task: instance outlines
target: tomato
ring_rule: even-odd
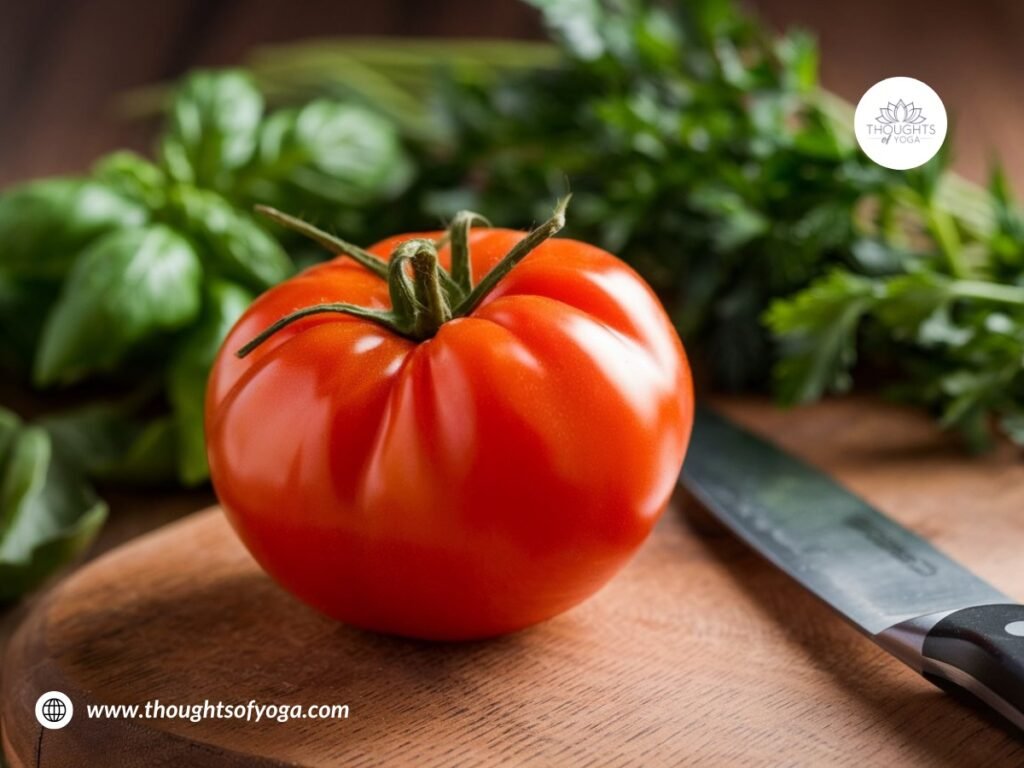
[[[390,270],[391,283],[346,255],[309,269],[258,298],[228,335],[211,375],[207,398],[208,451],[214,487],[234,528],[259,564],[288,591],[329,616],[364,629],[430,639],[455,640],[499,635],[548,619],[579,603],[604,585],[637,551],[667,503],[684,458],[693,415],[692,378],[679,337],[651,289],[623,262],[597,247],[569,239],[544,239],[562,224],[557,220],[511,268],[503,258],[529,237],[522,231],[477,227],[462,219],[458,266],[453,264],[451,243],[435,249],[439,268],[428,270],[439,232],[399,235],[361,253],[385,262],[404,247],[415,281],[404,263]],[[421,311],[449,267],[468,293],[472,274],[492,282],[463,316],[446,317],[419,335],[376,318],[392,309],[396,279],[415,292]],[[367,309],[367,316],[323,310],[279,320],[311,305],[339,305]],[[235,352],[277,322],[244,358]]]

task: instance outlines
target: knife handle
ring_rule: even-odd
[[[951,683],[980,699],[1020,728],[1024,728],[1024,605],[1013,604],[975,606],[955,611],[940,619],[927,633],[921,646],[923,675],[937,684]]]

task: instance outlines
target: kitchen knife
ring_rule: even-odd
[[[709,511],[758,552],[836,610],[873,641],[941,687],[951,685],[967,691],[1024,729],[1024,608],[814,468],[705,408],[698,406],[691,444],[680,481]]]

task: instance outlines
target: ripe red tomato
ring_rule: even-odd
[[[231,330],[212,372],[207,399],[207,437],[213,483],[227,515],[257,562],[288,591],[328,615],[361,628],[430,639],[469,639],[513,631],[557,615],[591,595],[628,561],[655,524],[675,484],[689,437],[693,411],[692,380],[681,343],[653,292],[628,266],[607,252],[573,239],[549,239],[534,248],[467,315],[446,321],[423,341],[400,334],[372,320],[338,313],[312,313],[273,332],[243,360],[234,353],[267,327],[295,310],[326,302],[343,302],[380,311],[391,308],[387,281],[344,255],[308,270],[262,295]],[[526,235],[523,231],[475,228],[469,234],[472,273],[483,277]],[[368,249],[384,261],[405,241],[442,237],[434,233],[398,235]],[[438,249],[440,264],[450,266],[451,247]]]

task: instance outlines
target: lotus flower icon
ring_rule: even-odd
[[[879,115],[874,119],[883,125],[910,124],[919,124],[925,121],[921,108],[915,107],[914,102],[906,103],[901,99],[895,103],[890,102],[884,107],[880,108]],[[888,143],[892,135],[891,133],[883,139],[883,143]]]

